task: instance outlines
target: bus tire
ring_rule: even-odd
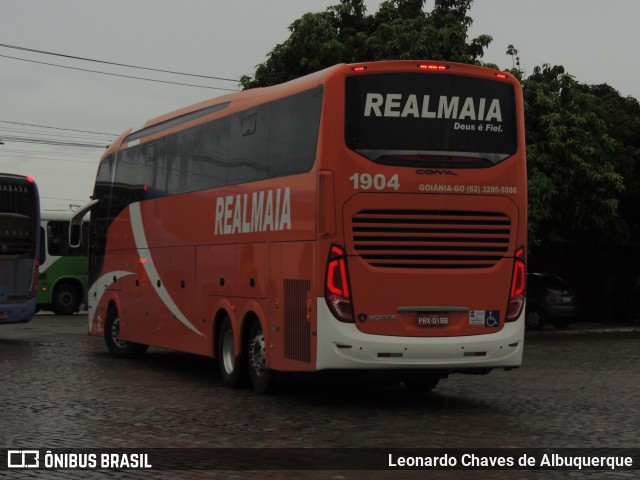
[[[262,394],[273,392],[275,381],[275,372],[266,366],[266,349],[263,331],[259,321],[255,320],[251,326],[248,343],[247,353],[247,357],[250,380],[253,387],[256,392]]]
[[[217,345],[217,355],[219,371],[223,384],[228,387],[237,388],[244,386],[246,377],[246,371],[244,357],[243,355],[235,356],[235,339],[233,329],[229,318],[225,316],[218,332]]]
[[[76,286],[69,282],[60,282],[54,289],[52,300],[52,310],[57,315],[71,315],[79,310],[80,296]]]
[[[104,334],[105,342],[110,353],[114,356],[120,358],[132,358],[140,356],[144,354],[149,347],[146,345],[125,341],[120,339],[120,324],[119,315],[117,309],[113,306],[109,308],[104,329]]]

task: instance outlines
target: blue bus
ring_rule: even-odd
[[[0,174],[0,324],[28,322],[36,312],[36,298],[38,282],[38,270],[42,255],[40,243],[40,211],[38,190],[33,178],[11,174]]]

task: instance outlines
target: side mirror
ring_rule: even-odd
[[[69,248],[76,248],[80,247],[82,240],[81,228],[81,224],[76,224],[70,223],[69,230]]]
[[[85,205],[76,211],[70,221],[69,228],[69,248],[79,248],[81,244],[82,240],[82,225],[83,219],[86,213],[90,211],[93,206],[99,203],[99,199],[95,199]]]

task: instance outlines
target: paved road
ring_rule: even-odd
[[[213,360],[153,348],[140,360],[117,360],[108,355],[102,339],[86,336],[86,315],[63,317],[40,314],[29,324],[0,326],[0,447],[57,449],[174,448],[270,447],[361,448],[526,448],[549,447],[640,448],[638,429],[640,422],[640,331],[636,329],[599,330],[578,328],[564,332],[549,330],[528,334],[523,368],[509,372],[497,371],[483,377],[455,375],[444,381],[429,396],[415,397],[399,385],[378,377],[291,377],[279,395],[261,397],[250,390],[231,390],[222,386]],[[116,472],[48,471],[41,478],[325,478],[337,480],[368,478],[426,478],[426,472],[355,471],[187,472],[129,472],[123,477],[117,477]],[[428,478],[548,478],[551,472],[459,472],[443,471],[428,473]],[[636,478],[640,472],[614,472],[615,478]],[[585,478],[585,472],[564,472],[574,478]],[[13,470],[11,478],[31,478],[25,471],[18,477]],[[596,472],[590,478],[602,478],[603,472]]]

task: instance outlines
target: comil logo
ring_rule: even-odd
[[[40,464],[39,458],[40,454],[39,450],[8,450],[7,455],[7,468],[39,468]]]

